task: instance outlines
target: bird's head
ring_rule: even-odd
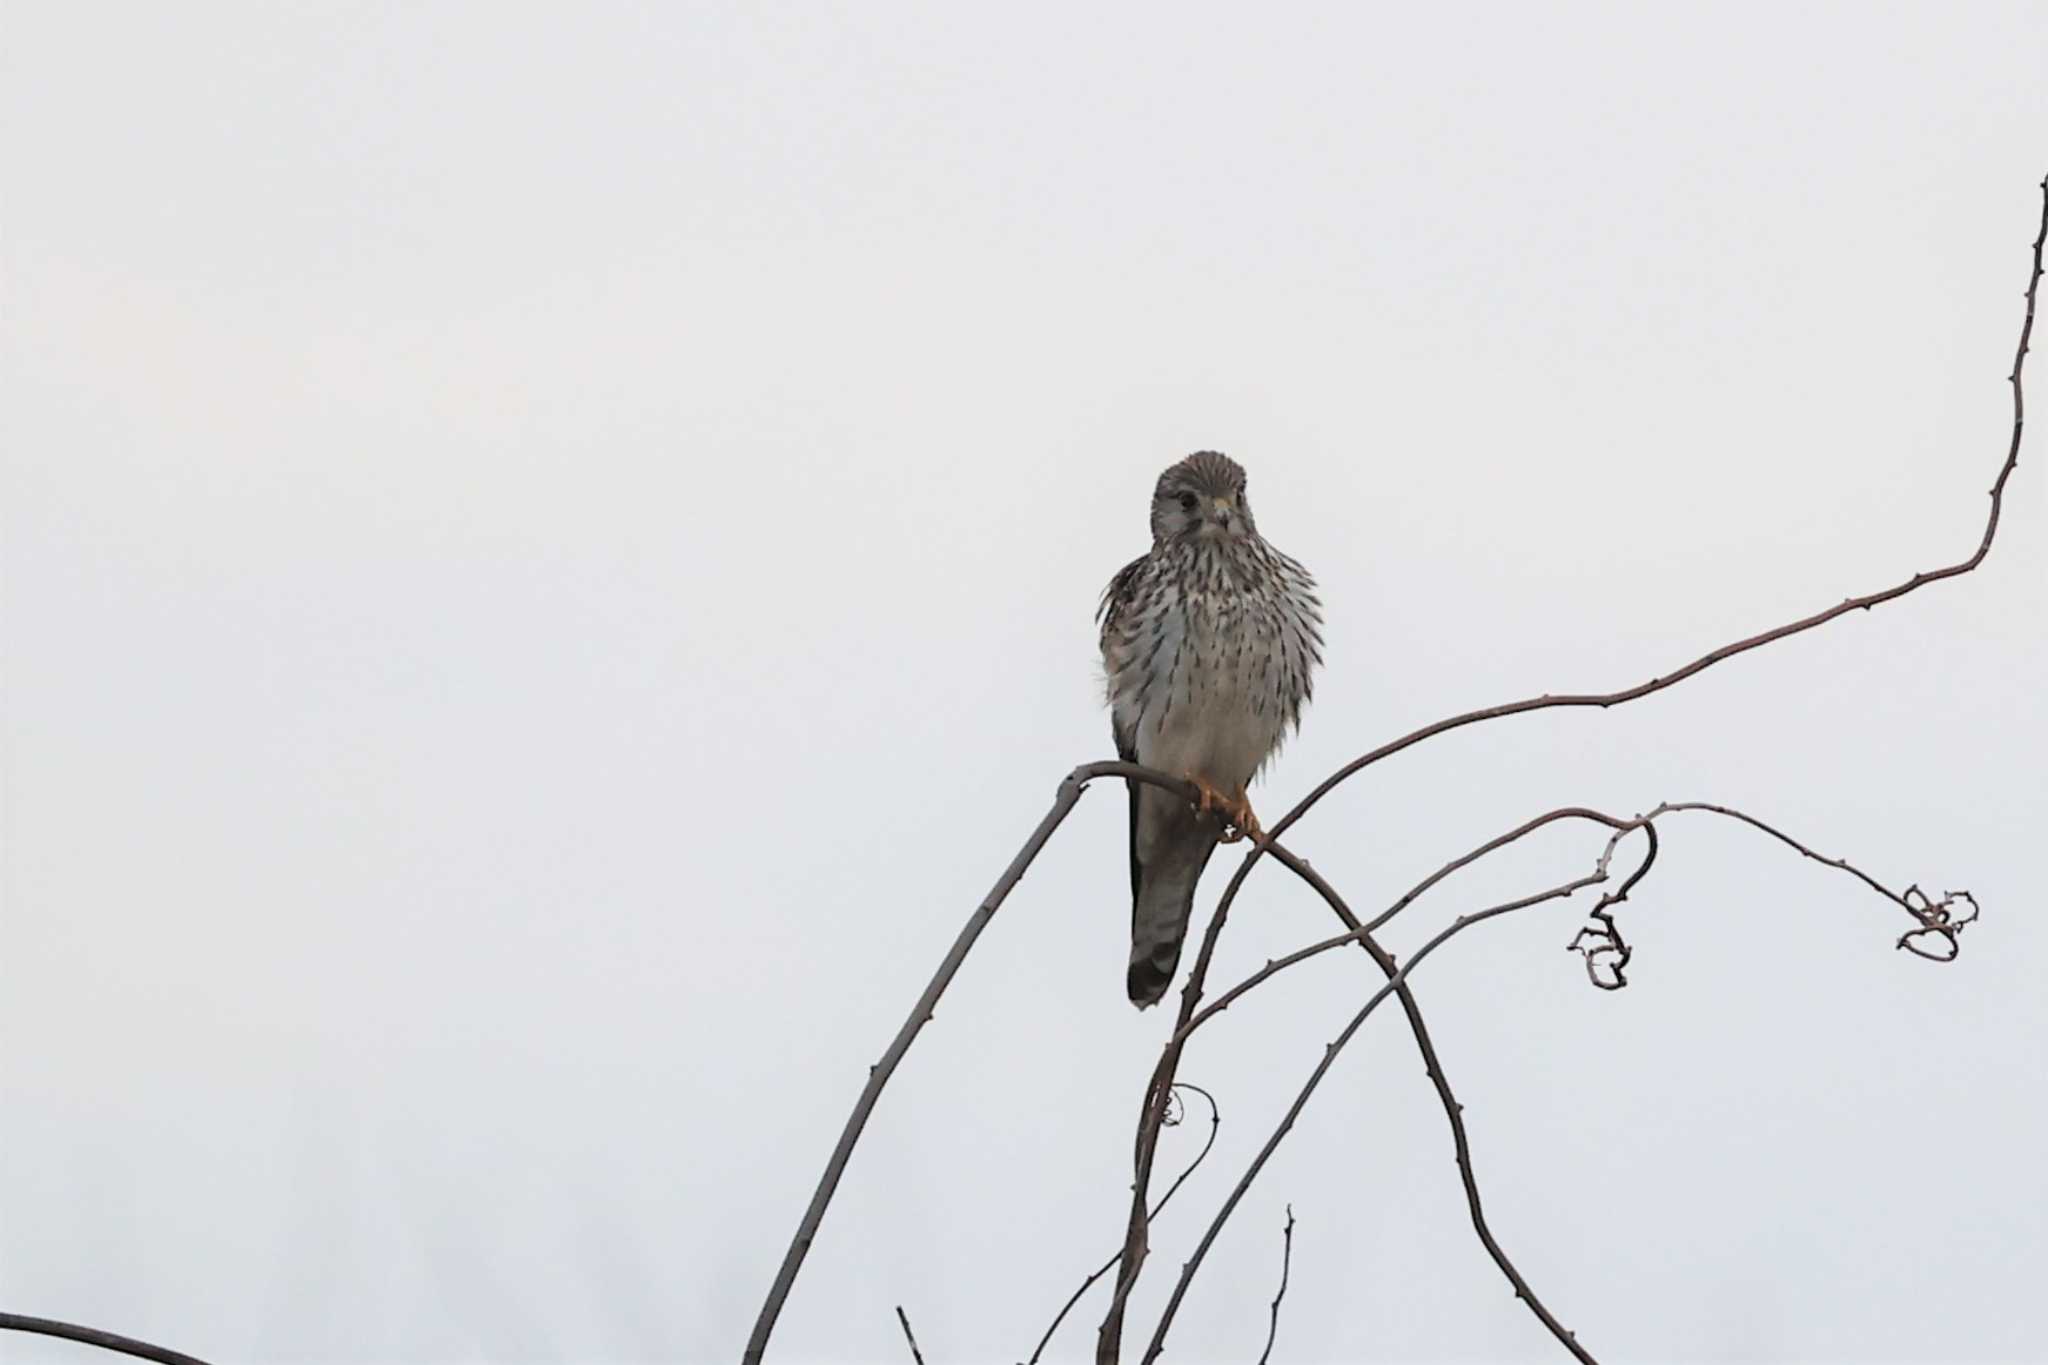
[[[1155,542],[1178,540],[1215,540],[1245,538],[1255,534],[1255,525],[1246,495],[1245,469],[1223,454],[1204,450],[1191,455],[1164,470],[1156,486],[1151,507],[1151,527]]]

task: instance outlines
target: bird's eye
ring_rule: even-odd
[[[1183,511],[1191,513],[1196,509],[1198,499],[1194,493],[1185,491],[1179,494],[1179,502]]]

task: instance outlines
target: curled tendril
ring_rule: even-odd
[[[1605,906],[1589,913],[1599,924],[1582,926],[1566,948],[1581,954],[1590,983],[1601,990],[1618,990],[1628,986],[1625,970],[1632,957],[1632,950]]]
[[[1634,887],[1648,874],[1657,859],[1660,839],[1652,816],[1640,816],[1615,828],[1599,860],[1596,875],[1604,881],[1616,849],[1627,834],[1640,829],[1648,845],[1643,860],[1616,890],[1603,894],[1588,916],[1597,923],[1583,926],[1566,947],[1582,956],[1589,981],[1598,989],[1616,991],[1627,987],[1626,969],[1633,955],[1610,910],[1626,901]]]
[[[1920,922],[1920,926],[1901,935],[1895,946],[1931,961],[1953,961],[1959,954],[1961,932],[1977,919],[1981,909],[1969,891],[1944,891],[1939,901],[1933,900],[1915,883],[1901,896],[1901,903]]]

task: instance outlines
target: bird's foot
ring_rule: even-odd
[[[1199,813],[1220,815],[1224,826],[1218,842],[1233,843],[1248,837],[1256,838],[1263,832],[1244,792],[1231,797],[1196,774],[1188,774],[1185,779],[1197,789],[1196,809]]]
[[[1200,776],[1191,772],[1183,774],[1183,779],[1196,789],[1195,807],[1198,813],[1205,814],[1226,812],[1231,799]]]
[[[1230,826],[1218,842],[1233,843],[1248,838],[1258,842],[1262,837],[1264,832],[1245,794],[1240,793],[1238,797],[1223,804],[1222,813]]]

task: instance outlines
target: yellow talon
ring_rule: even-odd
[[[1185,778],[1197,791],[1196,809],[1200,814],[1219,814],[1225,826],[1219,837],[1220,843],[1235,843],[1248,837],[1257,838],[1263,832],[1245,794],[1241,792],[1235,797],[1228,796],[1198,775],[1188,773]]]

